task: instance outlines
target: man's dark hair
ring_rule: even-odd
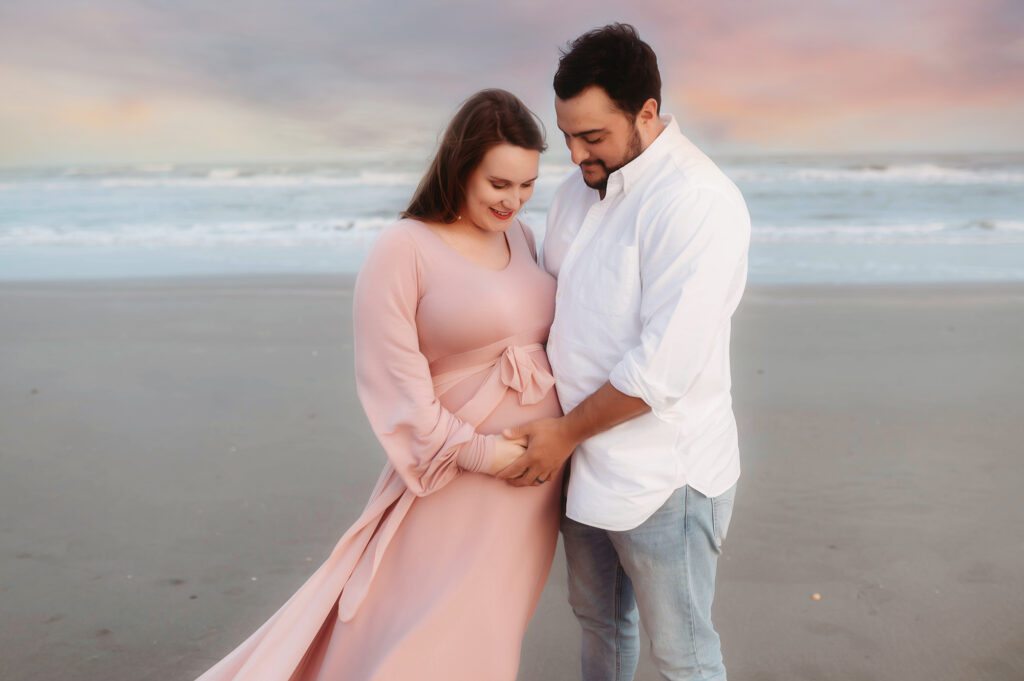
[[[595,85],[601,87],[625,114],[635,117],[648,99],[655,99],[660,113],[661,95],[661,82],[656,55],[649,45],[641,40],[635,28],[630,24],[615,23],[587,32],[570,43],[567,51],[563,51],[553,82],[555,92],[558,98],[563,100],[578,96],[584,89]]]

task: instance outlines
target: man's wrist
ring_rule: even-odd
[[[573,450],[587,438],[582,421],[577,412],[573,411],[560,418],[559,420],[564,440],[568,443],[570,452]]]

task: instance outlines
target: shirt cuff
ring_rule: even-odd
[[[666,397],[664,392],[659,392],[650,382],[645,380],[636,364],[628,356],[613,368],[609,376],[609,381],[612,386],[624,394],[642,399],[651,409],[653,414],[662,421],[674,422],[669,413],[675,401]]]
[[[471,440],[463,444],[459,449],[457,455],[457,464],[463,470],[471,472],[486,472],[490,470],[495,457],[495,435],[486,435],[476,434]]]

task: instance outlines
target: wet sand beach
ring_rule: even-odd
[[[0,678],[27,681],[190,681],[248,636],[305,581],[360,512],[384,460],[355,396],[351,344],[351,276],[238,276],[221,278],[0,284]],[[734,392],[744,466],[733,521],[720,564],[715,616],[731,678],[761,681],[808,679],[1007,680],[1024,678],[1024,444],[1024,285],[752,287],[735,318],[733,337]],[[578,679],[578,628],[565,600],[565,561],[559,556],[524,646],[521,681]],[[645,654],[637,679],[658,678]]]

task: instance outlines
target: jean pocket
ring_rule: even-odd
[[[723,547],[731,520],[733,510],[736,487],[735,485],[725,492],[711,499],[712,505],[712,521],[715,537],[716,547],[720,551]]]

